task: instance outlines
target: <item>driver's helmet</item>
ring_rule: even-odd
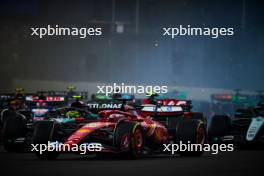
[[[147,97],[152,98],[159,96],[157,93],[153,92],[148,92],[146,95]]]
[[[15,91],[15,98],[18,99],[23,99],[24,97],[24,89],[22,88],[16,88]]]
[[[81,99],[82,97],[78,95],[76,95],[72,97],[75,99],[75,102],[71,103],[71,107],[78,108],[83,108],[85,106],[84,102],[81,101]]]
[[[80,95],[74,95],[71,97],[77,101],[81,100],[82,98],[82,96]]]
[[[24,94],[24,89],[19,87],[15,89],[15,94]]]
[[[80,112],[76,111],[69,111],[66,113],[66,117],[71,118],[69,119],[74,119],[80,117]]]
[[[156,101],[156,97],[160,96],[156,93],[154,92],[150,92],[145,95],[148,97],[148,98],[145,103],[146,105],[146,103],[149,104],[156,104],[157,102]]]
[[[76,89],[76,87],[71,85],[67,87],[68,92],[74,92]]]

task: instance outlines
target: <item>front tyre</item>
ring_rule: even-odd
[[[41,121],[37,123],[36,123],[33,134],[33,143],[36,144],[48,144],[48,141],[55,141],[56,139],[57,126],[56,126],[55,122],[51,121]],[[41,159],[44,160],[54,160],[59,156],[59,152],[53,151],[44,151],[41,155],[40,152],[36,152],[36,156]]]
[[[142,157],[144,146],[144,137],[143,132],[141,128],[137,123],[129,122],[122,122],[118,124],[115,133],[115,144],[117,148],[123,155],[123,156],[127,156],[131,158],[138,158]]]
[[[25,119],[20,115],[18,114],[14,114],[6,119],[4,123],[3,130],[3,145],[6,151],[9,152],[20,152],[25,151],[27,146],[26,145],[23,141],[23,143],[16,143],[16,140],[19,138],[25,138],[27,131],[27,123]]]

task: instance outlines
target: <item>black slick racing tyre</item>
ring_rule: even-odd
[[[184,151],[178,151],[178,153],[182,156],[201,156],[203,153],[203,146],[206,142],[206,136],[207,138],[205,124],[201,120],[193,119],[183,119],[183,120],[179,122],[176,128],[176,135],[175,140],[177,144],[181,144],[180,143],[188,145],[191,144],[197,144],[200,146],[198,151],[188,151],[187,149]]]
[[[204,113],[196,112],[192,112],[191,120],[192,119],[194,119],[201,120],[203,123],[204,121],[205,127],[207,123],[207,120],[203,114]]]
[[[212,117],[210,125],[208,129],[208,138],[209,142],[215,143],[222,142],[218,140],[224,136],[229,134],[231,129],[231,121],[230,117],[223,115],[217,115]]]
[[[143,132],[141,128],[137,123],[131,122],[127,122],[123,121],[118,124],[117,125],[115,132],[115,145],[118,150],[124,155],[122,156],[127,156],[131,158],[138,158],[142,157],[144,146],[144,136]]]
[[[26,149],[26,145],[22,140],[20,144],[20,142],[16,142],[16,140],[19,138],[24,138],[26,137],[27,129],[27,124],[26,120],[22,116],[18,114],[13,114],[15,115],[10,116],[7,118],[6,119],[3,126],[3,145],[5,150],[9,152],[21,152],[25,150]]]
[[[32,139],[33,144],[48,144],[48,141],[53,142],[56,140],[56,126],[55,122],[51,121],[40,121],[35,124],[34,130],[33,134]],[[36,156],[41,159],[44,160],[54,160],[59,156],[59,152],[55,151],[44,151],[41,155],[40,152],[36,151]]]

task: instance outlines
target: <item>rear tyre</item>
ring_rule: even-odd
[[[182,156],[201,156],[203,153],[203,146],[206,142],[206,130],[204,122],[200,121],[202,120],[193,119],[189,119],[187,120],[183,120],[178,123],[176,130],[176,143],[189,144],[200,144],[198,145],[202,147],[198,150],[196,151],[179,151],[179,154]]]
[[[125,122],[121,122],[117,127],[115,133],[115,145],[120,152],[121,150],[121,152],[123,156],[127,156],[131,158],[138,158],[142,157],[144,146],[144,137],[143,132],[141,128],[137,123]]]
[[[43,121],[36,123],[34,130],[32,139],[34,144],[48,144],[48,140],[49,141],[51,142],[56,140],[56,132],[57,128],[55,122],[51,121]],[[59,152],[48,151],[44,151],[41,155],[39,152],[36,152],[36,156],[41,159],[44,160],[54,160],[59,156]]]
[[[191,120],[192,119],[194,119],[201,120],[203,123],[204,121],[205,127],[207,123],[207,120],[203,114],[204,113],[196,112],[192,112]]]
[[[208,139],[209,141],[214,143],[221,142],[219,139],[224,136],[229,134],[231,129],[231,121],[230,117],[223,115],[215,115],[217,116],[213,116],[211,120],[211,123],[208,129]]]

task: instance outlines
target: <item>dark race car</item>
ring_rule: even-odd
[[[22,111],[17,111],[9,112],[10,117],[6,121],[4,125],[3,136],[3,140],[4,148],[8,151],[26,151],[30,149],[30,145],[32,141],[32,137],[36,124],[42,121],[47,121],[47,120],[59,123],[67,129],[75,128],[82,123],[86,122],[95,121],[97,120],[97,115],[92,115],[89,111],[72,107],[64,107],[47,111],[39,109],[37,111],[36,119],[27,119]],[[45,111],[46,112],[42,112],[42,110]]]
[[[55,108],[57,108],[65,105],[65,101],[64,97],[58,96],[53,96],[33,95],[27,95],[23,100],[19,99],[14,99],[10,101],[8,106],[2,111],[0,119],[2,126],[4,125],[6,119],[9,118],[9,111],[16,111],[17,113],[22,115],[29,121],[41,120],[41,117],[47,112]]]
[[[61,150],[51,151],[46,151],[41,154],[37,151],[36,153],[39,158],[44,159],[56,159],[61,152],[72,152],[73,148],[77,154],[81,151],[76,150],[76,146],[81,146],[100,145],[100,150],[93,151],[89,151],[86,153],[94,153],[101,154],[106,153],[119,154],[136,158],[140,157],[144,154],[150,154],[161,153],[164,144],[181,141],[185,142],[190,141],[191,143],[204,144],[206,140],[206,132],[205,125],[200,119],[192,119],[184,114],[184,112],[181,106],[164,106],[146,105],[142,107],[140,111],[130,106],[125,105],[123,110],[103,110],[98,113],[100,119],[97,121],[75,126],[71,129],[67,128],[62,124],[53,120],[39,121],[35,127],[32,139],[34,145],[47,144],[50,142],[51,146],[47,147],[61,146],[68,146],[67,149],[58,147]],[[203,153],[201,151],[187,153],[191,155],[199,156]],[[166,118],[173,122],[168,124],[163,122]],[[183,155],[187,154],[186,152],[182,152],[179,154]]]
[[[211,124],[208,130],[208,134],[210,142],[218,142],[233,143],[240,147],[259,147],[263,146],[264,142],[264,109],[263,102],[260,102],[257,106],[253,108],[239,109],[235,112],[234,118],[225,115],[223,116],[214,116],[212,119]]]
[[[11,101],[10,106],[6,109],[2,111],[1,116],[2,135],[2,139],[4,146],[7,151],[23,151],[27,147],[30,142],[30,138],[35,122],[38,121],[45,120],[47,117],[47,113],[55,111],[59,107],[65,105],[65,98],[61,96],[46,96],[42,95],[34,95],[26,96],[24,102],[17,100]]]
[[[162,97],[157,94],[151,94],[148,99],[143,99],[142,104],[144,105],[148,105],[148,104],[152,105],[156,105],[173,106],[180,106],[183,110],[183,112],[185,116],[190,118],[191,119],[196,119],[201,120],[207,127],[207,120],[203,113],[199,112],[193,112],[192,110],[193,106],[192,105],[192,101],[190,100],[183,100],[164,98]],[[165,120],[166,118],[162,119]]]

